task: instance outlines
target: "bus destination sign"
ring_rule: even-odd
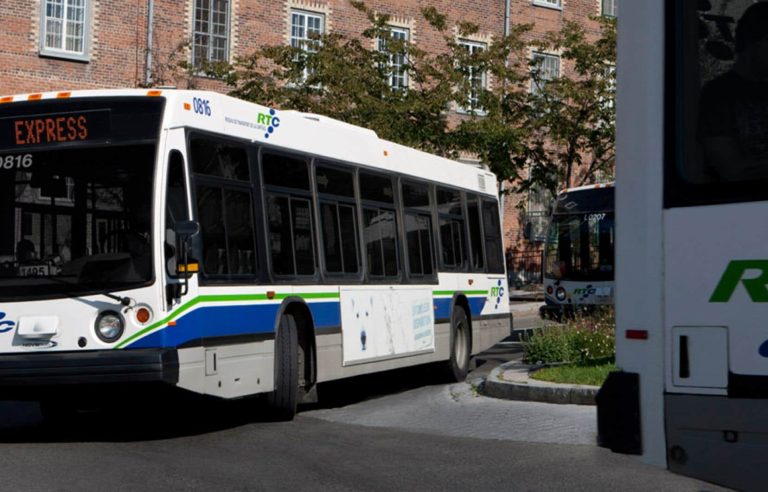
[[[0,146],[7,148],[16,148],[37,147],[58,144],[100,140],[107,138],[110,132],[110,110],[93,110],[76,112],[22,116],[0,119]]]

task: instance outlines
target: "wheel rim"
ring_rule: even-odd
[[[464,321],[457,323],[456,329],[455,350],[455,354],[457,366],[462,369],[467,365],[467,358],[468,346],[466,334],[467,333]]]

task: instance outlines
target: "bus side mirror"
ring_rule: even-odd
[[[182,290],[179,295],[185,295],[188,291],[188,279],[194,274],[199,272],[199,262],[196,258],[191,258],[189,254],[192,248],[192,238],[200,233],[200,226],[197,221],[191,220],[189,221],[179,221],[174,226],[174,230],[176,237],[177,249],[176,253],[177,255],[176,268],[178,276],[183,280]]]

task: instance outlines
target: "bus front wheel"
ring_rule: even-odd
[[[450,341],[450,357],[447,363],[447,374],[451,381],[456,382],[464,381],[468,373],[469,367],[471,349],[470,334],[470,327],[466,313],[462,307],[456,306],[453,310],[451,318]]]
[[[275,419],[285,421],[292,420],[296,414],[298,397],[298,341],[297,324],[294,316],[290,314],[282,314],[275,340],[274,390],[268,394],[267,401],[271,416]]]

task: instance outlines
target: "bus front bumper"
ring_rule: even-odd
[[[0,354],[0,399],[14,391],[7,391],[67,385],[94,385],[124,383],[160,383],[177,384],[179,376],[179,365],[178,354],[175,349],[137,349],[133,350],[110,350],[96,351]]]

